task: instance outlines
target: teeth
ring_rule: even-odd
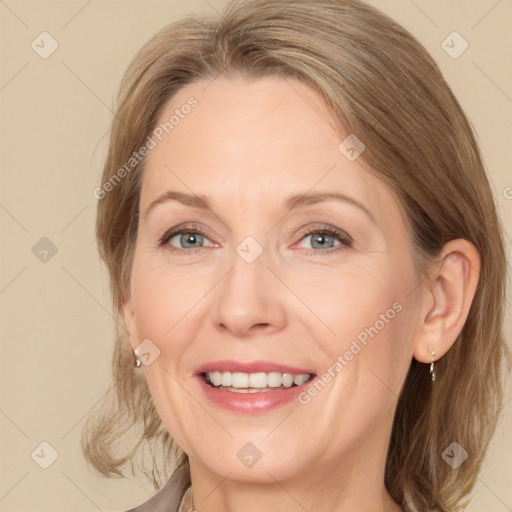
[[[302,374],[294,376],[293,381],[295,385],[300,385],[307,381],[309,379],[309,375],[307,374]]]
[[[281,373],[277,372],[271,372],[267,374],[267,386],[270,387],[278,387],[282,385],[283,381],[283,376]]]
[[[231,386],[237,388],[245,388],[249,387],[249,375],[245,373],[241,373],[237,372],[231,374]]]
[[[285,373],[282,377],[282,381],[284,386],[287,387],[287,388],[292,386],[294,382],[294,377],[293,375],[289,373]]]
[[[272,372],[266,373],[262,372],[249,374],[240,372],[225,372],[213,371],[206,374],[209,381],[216,387],[221,386],[230,387],[233,389],[245,389],[252,388],[256,390],[266,388],[277,388],[281,386],[289,388],[293,385],[300,385],[308,381],[311,376],[310,374],[300,374],[296,375],[289,373]],[[248,392],[257,392],[251,390]]]
[[[215,371],[214,372],[210,372],[208,375],[210,380],[213,384],[215,386],[220,386],[222,382],[222,376],[221,372]]]
[[[223,372],[221,375],[221,385],[224,386],[232,386],[232,374],[229,372]]]
[[[249,375],[249,383],[248,387],[253,388],[263,388],[267,386],[267,377],[266,373],[262,372],[260,373],[253,373]]]

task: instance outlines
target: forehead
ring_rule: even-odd
[[[339,148],[340,143],[349,133],[339,133],[329,109],[321,97],[303,83],[274,77],[267,77],[254,80],[229,80],[221,77],[211,82],[197,82],[184,87],[169,101],[159,119],[161,139],[153,137],[156,144],[147,157],[141,196],[141,206],[150,202],[158,195],[170,189],[188,193],[208,195],[221,204],[255,204],[278,205],[284,197],[299,192],[322,190],[336,191],[353,196],[369,206],[377,219],[390,212],[390,203],[396,202],[385,185],[355,160],[351,162]]]

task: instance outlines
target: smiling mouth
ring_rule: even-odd
[[[241,372],[226,372],[215,371],[201,373],[202,378],[207,385],[216,389],[238,393],[255,393],[281,390],[299,386],[311,379],[315,375],[310,373],[299,374],[272,372],[243,373]]]

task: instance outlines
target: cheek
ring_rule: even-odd
[[[378,269],[369,267],[341,275],[333,275],[327,284],[319,286],[311,297],[311,304],[322,320],[333,332],[333,336],[322,336],[323,349],[331,363],[341,359],[344,373],[358,371],[371,369],[393,387],[399,386],[400,379],[412,356],[412,327],[411,317],[414,309],[409,294],[414,282],[414,274],[412,269],[403,268],[399,273],[395,265],[383,265]],[[377,378],[370,373],[368,378]]]
[[[195,273],[174,268],[160,261],[155,263],[151,257],[143,255],[135,258],[133,267],[131,292],[136,321],[138,339],[149,338],[161,345],[161,349],[169,350],[172,346],[174,350],[179,350],[179,341],[181,337],[177,335],[187,324],[187,317],[191,311],[195,310],[201,298],[205,296],[212,285],[212,276],[201,272]],[[174,340],[171,345],[168,340]]]
[[[182,370],[188,347],[193,333],[186,331],[188,318],[187,314],[203,293],[197,286],[191,286],[189,275],[178,271],[171,271],[160,263],[156,264],[149,258],[140,255],[135,258],[131,277],[132,283],[131,288],[138,342],[149,339],[157,348],[158,355],[150,365],[143,367],[146,380],[158,413],[171,436],[183,447],[190,446],[183,434],[194,422],[191,408],[186,405],[191,397],[184,391]],[[199,284],[201,279],[193,282]]]

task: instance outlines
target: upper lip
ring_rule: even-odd
[[[247,361],[247,362],[231,360],[220,360],[204,364],[196,370],[196,374],[206,373],[215,371],[226,372],[256,373],[261,372],[269,373],[270,372],[289,373],[297,375],[300,374],[313,374],[312,370],[287,365],[269,361]]]

